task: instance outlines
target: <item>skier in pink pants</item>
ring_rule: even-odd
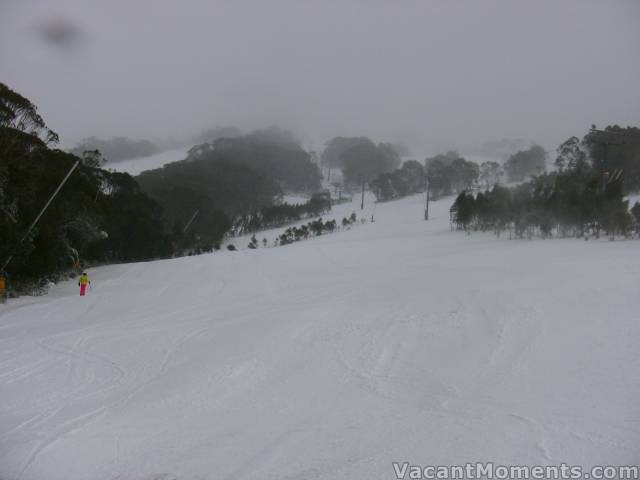
[[[78,286],[80,287],[80,296],[85,296],[87,286],[91,283],[86,272],[83,272],[78,282]]]

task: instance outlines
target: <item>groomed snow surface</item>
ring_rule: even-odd
[[[491,234],[450,232],[447,216],[451,198],[432,203],[432,220],[423,222],[423,198],[418,196],[376,206],[376,222],[283,247],[211,254],[163,261],[111,266],[89,270],[94,286],[87,297],[79,298],[75,281],[56,285],[48,296],[15,300],[0,308],[0,479],[109,479],[394,479],[393,461],[435,465],[487,461],[503,464],[637,464],[640,456],[640,258],[638,241],[526,240],[497,239]],[[350,213],[356,204],[337,207],[337,218]]]

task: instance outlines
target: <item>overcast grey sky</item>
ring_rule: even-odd
[[[35,102],[48,123],[68,143],[89,135],[147,137],[191,135],[206,127],[233,125],[246,129],[277,124],[304,136],[306,146],[321,147],[321,142],[334,135],[367,135],[376,140],[403,140],[419,151],[469,146],[504,137],[533,139],[550,148],[572,134],[582,135],[593,122],[600,126],[612,123],[640,125],[640,0],[430,1],[320,1],[0,0],[0,79]]]

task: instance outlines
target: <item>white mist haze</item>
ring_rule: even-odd
[[[276,124],[292,130],[303,139],[304,146],[318,149],[333,135],[367,135],[377,140],[401,141],[418,151],[470,146],[498,138],[527,138],[552,147],[571,135],[582,135],[593,124],[640,124],[640,63],[638,59],[640,3],[636,1],[436,2],[336,2],[220,2],[202,1],[170,2],[5,0],[0,6],[0,80],[35,102],[46,121],[68,144],[90,135],[105,137],[120,135],[140,138],[189,137],[206,128],[233,124],[245,130]]]

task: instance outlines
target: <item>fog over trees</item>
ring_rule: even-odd
[[[546,171],[546,153],[543,147],[538,145],[534,145],[528,149],[520,151],[510,156],[504,165],[504,171],[509,181],[516,182],[521,181],[533,175],[537,175]]]
[[[640,69],[636,58],[640,35],[637,26],[640,7],[636,0],[619,0],[614,8],[606,2],[541,0],[521,3],[502,0],[475,2],[362,2],[356,1],[303,3],[275,0],[268,2],[159,2],[150,7],[146,2],[77,0],[19,2],[10,0],[0,5],[0,79],[35,102],[69,149],[86,137],[145,139],[154,142],[156,138],[191,139],[204,130],[233,126],[245,133],[274,124],[295,132],[307,150],[321,151],[325,142],[334,137],[368,137],[377,142],[402,142],[417,159],[455,148],[464,154],[497,155],[501,161],[536,142],[548,150],[591,125],[638,125]],[[214,141],[207,135],[192,142]]]
[[[137,158],[150,156],[160,151],[160,148],[147,140],[135,140],[124,137],[116,137],[106,140],[94,137],[90,137],[84,139],[69,151],[75,155],[82,156],[85,151],[98,150],[107,162],[115,162]]]

